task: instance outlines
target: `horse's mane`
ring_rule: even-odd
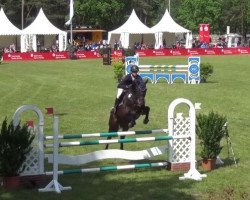
[[[139,81],[134,81],[130,87],[128,87],[132,90],[130,91],[137,92],[144,92],[148,89],[146,87],[147,81],[146,79],[146,81],[142,81],[138,82]]]

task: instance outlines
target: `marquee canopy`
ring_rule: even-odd
[[[108,33],[108,43],[112,45],[116,42],[115,41],[119,42],[120,40],[122,47],[126,48],[130,47],[136,42],[141,42],[142,40],[142,33],[144,41],[151,42],[155,43],[154,42],[153,33],[150,29],[150,28],[143,24],[140,20],[136,14],[134,8],[130,16],[126,22],[118,28]]]
[[[18,45],[20,40],[21,30],[17,28],[17,27],[13,25],[7,17],[2,7],[0,10],[0,38],[0,48],[4,48],[7,47],[7,48],[12,44]]]
[[[21,35],[21,30],[16,27],[10,22],[5,13],[3,9],[4,8],[1,8],[0,13],[0,27],[1,25],[0,31],[0,35]]]
[[[167,9],[166,9],[165,13],[162,18],[156,25],[151,28],[151,31],[155,33],[155,37],[156,41],[155,46],[156,49],[160,48],[163,44],[163,39],[167,38],[166,39],[167,42],[172,42],[169,38],[175,39],[175,34],[178,33],[187,33],[186,40],[186,46],[187,48],[190,44],[189,45],[190,40],[190,36],[192,39],[191,31],[187,29],[184,28],[175,22],[170,15]]]
[[[43,11],[42,8],[41,8],[37,17],[36,18],[29,26],[22,30],[21,45],[21,51],[23,52],[27,52],[25,51],[30,50],[37,51],[37,40],[36,35],[58,35],[59,51],[62,51],[66,49],[67,39],[67,32],[61,30],[56,27],[48,20]]]

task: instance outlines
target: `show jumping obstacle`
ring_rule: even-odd
[[[184,176],[179,178],[181,180],[187,179],[200,180],[207,175],[202,175],[196,170],[195,149],[195,106],[187,99],[180,98],[173,101],[168,108],[168,129],[149,130],[143,131],[111,132],[109,133],[104,132],[88,134],[72,134],[59,135],[59,121],[58,116],[54,115],[54,122],[53,124],[54,136],[44,136],[43,132],[44,118],[40,109],[32,105],[27,105],[19,107],[16,111],[13,117],[14,126],[18,124],[21,113],[28,110],[36,112],[38,119],[38,125],[36,130],[37,134],[37,145],[34,146],[32,151],[25,162],[25,171],[20,175],[33,175],[40,174],[53,175],[53,180],[44,188],[39,190],[40,192],[53,191],[59,193],[63,190],[68,190],[72,187],[63,187],[58,181],[58,175],[69,174],[74,174],[105,171],[111,171],[146,168],[165,167],[170,165],[171,170],[189,169],[188,173],[185,173]],[[115,149],[105,150],[101,150],[81,155],[72,156],[59,154],[59,148],[63,147],[96,145],[101,144],[126,143],[136,142],[163,141],[168,140],[168,146],[154,147],[139,151],[130,151]],[[169,157],[167,162],[143,163],[118,166],[104,166],[92,168],[58,170],[58,164],[77,165],[81,165],[96,161],[98,160],[109,159],[142,160],[148,159],[165,153],[167,150]],[[161,136],[119,139],[105,140],[82,141],[64,142],[59,142],[59,139],[72,139],[114,136],[131,135],[154,134],[157,133],[165,133]],[[186,104],[189,108],[189,115],[184,117],[182,113],[175,114],[175,107],[180,104]],[[44,171],[44,159],[48,157],[48,162],[53,164],[53,171]],[[44,154],[44,148],[53,148],[53,154]],[[53,139],[53,145],[44,141],[48,141]]]
[[[180,79],[185,83],[192,84],[200,83],[200,57],[189,57],[188,60],[188,64],[186,65],[139,65],[139,57],[140,56],[136,55],[134,56],[130,56],[125,58],[125,70],[126,74],[130,73],[130,69],[133,64],[138,65],[139,67],[139,72],[141,77],[149,79],[152,83],[156,83],[161,79],[165,79],[169,84],[173,84],[175,80]]]

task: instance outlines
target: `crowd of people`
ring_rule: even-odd
[[[7,47],[3,48],[3,52],[6,53],[12,53],[17,52],[16,47],[14,43],[13,43],[8,46],[10,47]]]
[[[98,42],[80,42],[82,43],[75,41],[73,43],[76,47],[77,51],[89,51],[101,49],[105,48],[110,47],[106,40],[101,40]]]
[[[122,46],[120,41],[115,41],[114,45],[110,46],[107,42],[107,40],[101,40],[98,42],[87,41],[85,42],[80,42],[74,39],[73,44],[75,47],[76,52],[77,51],[93,51],[105,48],[113,48],[114,50],[118,50],[122,49]],[[228,43],[227,38],[223,37],[220,37],[212,42],[211,40],[208,42],[199,41],[198,37],[194,37],[192,41],[192,48],[224,48],[228,47]],[[167,46],[166,41],[164,38],[162,46],[160,46],[160,49],[178,49],[185,48],[185,39],[181,39],[176,41],[177,42],[169,46]],[[50,47],[46,48],[41,46],[38,40],[37,44],[37,51],[40,52],[57,52],[59,51],[59,47],[58,40],[55,44]],[[144,42],[134,42],[134,44],[131,48],[135,50],[137,50],[154,49],[154,45],[149,45]],[[250,39],[248,40],[248,44],[243,43],[241,39],[242,38],[234,38],[233,42],[231,47],[239,47],[250,46]],[[18,52],[14,43],[12,43],[7,47],[6,47],[1,50],[5,53],[13,53]],[[28,52],[33,52],[34,50],[32,49]],[[70,40],[68,45],[69,47],[70,42]]]

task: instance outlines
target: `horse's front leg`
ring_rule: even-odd
[[[117,118],[115,115],[116,114],[110,113],[109,124],[109,132],[117,132],[119,130],[119,126]],[[110,144],[106,144],[105,149],[108,149],[109,145]],[[111,136],[108,136],[107,139],[108,140],[112,138]]]
[[[123,131],[128,131],[129,129],[129,127],[127,125],[123,125],[122,130]],[[123,143],[120,143],[120,149],[123,150],[124,148],[124,147]],[[125,139],[126,136],[124,135],[125,136],[120,136],[120,139]]]
[[[124,149],[123,144],[124,143],[120,143],[120,150],[123,150]],[[120,136],[120,139],[125,139],[125,136]]]
[[[146,106],[145,107],[143,111],[143,115],[145,115],[145,117],[143,121],[144,124],[147,124],[149,121],[149,117],[150,107]]]
[[[109,148],[109,144],[106,144],[105,149],[107,150]],[[108,135],[107,140],[109,140],[113,137],[109,136]]]
[[[131,113],[128,118],[129,120],[127,121],[129,121],[128,125],[128,129],[134,127],[136,124],[136,116],[135,115]]]

